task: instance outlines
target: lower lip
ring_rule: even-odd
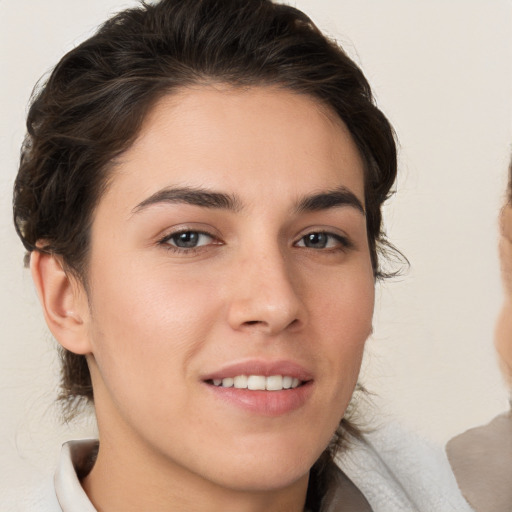
[[[234,406],[249,412],[263,416],[274,417],[289,413],[302,407],[308,399],[313,389],[313,381],[309,381],[296,388],[278,391],[256,391],[245,389],[240,389],[232,387],[228,388],[206,384],[212,393],[218,398]]]

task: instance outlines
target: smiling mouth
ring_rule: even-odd
[[[295,377],[284,375],[274,375],[270,376],[254,375],[241,375],[237,376],[220,379],[213,379],[206,381],[207,383],[217,387],[242,389],[258,391],[279,391],[297,388],[305,384],[306,381],[302,381]]]

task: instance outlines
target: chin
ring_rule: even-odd
[[[220,467],[217,467],[215,477],[219,483],[240,491],[251,492],[267,492],[288,487],[296,483],[300,480],[308,477],[311,468],[318,459],[325,448],[323,444],[315,447],[310,438],[309,440],[290,444],[283,441],[277,446],[261,446],[257,449],[247,449],[234,454],[231,466],[227,460],[218,465],[224,467],[224,471],[219,471]]]
[[[239,468],[229,475],[220,473],[216,475],[217,480],[223,487],[227,487],[240,492],[269,492],[281,490],[294,485],[303,478],[307,478],[312,465],[306,464],[295,465],[275,458],[271,464],[263,464],[259,461],[255,461],[254,465],[250,465],[243,468]]]

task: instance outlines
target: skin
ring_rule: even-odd
[[[499,248],[502,279],[504,291],[504,299],[501,311],[496,326],[495,344],[499,357],[503,375],[511,388],[512,386],[512,205],[508,204],[503,208],[500,221],[501,235]]]
[[[310,468],[325,448],[344,413],[356,383],[366,339],[371,331],[374,297],[374,280],[367,240],[365,216],[353,200],[364,206],[363,163],[345,125],[317,101],[285,90],[261,87],[240,90],[216,85],[191,88],[161,99],[147,116],[137,141],[116,163],[110,184],[97,206],[93,219],[87,290],[63,270],[57,257],[34,253],[32,271],[51,331],[64,347],[87,356],[92,376],[100,438],[99,459],[82,485],[99,511],[303,511]],[[280,414],[266,414],[220,399],[204,377],[232,364],[251,361],[290,361],[306,369],[310,377],[308,397],[299,406]],[[230,208],[192,205],[180,200],[163,200],[162,190],[186,188],[218,192],[235,199]],[[345,200],[315,209],[304,207],[304,198],[337,190]],[[172,234],[182,231],[204,232],[197,247],[180,251]],[[326,231],[326,245],[306,246],[305,235]]]

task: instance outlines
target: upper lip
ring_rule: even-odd
[[[267,377],[277,375],[288,376],[299,379],[301,381],[308,381],[313,379],[312,374],[301,365],[292,361],[283,360],[275,361],[262,360],[258,359],[253,359],[240,362],[228,364],[218,369],[201,377],[205,381],[217,379],[232,378],[242,375],[257,375]]]

